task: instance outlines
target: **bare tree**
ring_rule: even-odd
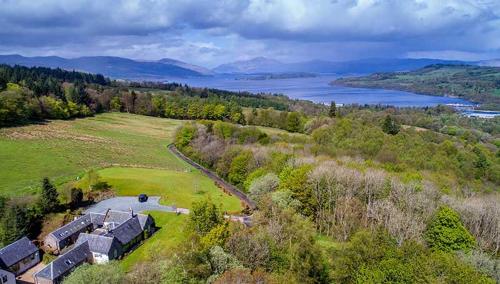
[[[443,197],[443,201],[454,209],[460,214],[462,221],[469,231],[473,234],[481,248],[493,251],[496,255],[500,249],[500,199],[498,195],[491,195],[471,197],[463,199],[459,199],[448,196]]]

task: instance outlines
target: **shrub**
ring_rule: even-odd
[[[123,279],[124,273],[120,268],[117,263],[112,262],[108,264],[102,265],[96,265],[84,264],[79,267],[68,276],[64,281],[65,284],[76,284],[93,283],[97,283],[118,284],[123,283]]]
[[[452,209],[443,205],[431,221],[425,234],[425,238],[428,244],[432,249],[447,252],[461,250],[467,251],[471,249],[475,246],[475,239],[463,225],[458,214]]]

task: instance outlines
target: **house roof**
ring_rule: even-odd
[[[121,224],[117,227],[109,232],[106,236],[113,236],[117,238],[123,245],[127,244],[132,240],[143,232],[142,228],[140,224],[138,216],[136,216],[132,218]]]
[[[102,226],[104,221],[105,215],[106,214],[99,213],[95,213],[91,212],[86,215],[90,215],[91,221],[94,224],[100,226]]]
[[[91,258],[91,254],[88,242],[83,242],[73,248],[50,263],[37,273],[34,275],[36,279],[38,277],[52,280],[57,279],[72,269],[85,262]]]
[[[24,237],[8,245],[0,250],[0,266],[7,268],[38,251],[38,248],[26,237]]]
[[[151,217],[149,215],[141,214],[137,214],[130,212],[119,211],[109,210],[106,215],[103,221],[103,222],[110,223],[121,224],[134,217],[137,217],[143,230]]]
[[[90,214],[87,214],[61,227],[50,233],[50,235],[57,239],[58,240],[63,240],[72,235],[80,231],[84,228],[92,224],[92,219]]]
[[[76,242],[76,246],[83,243],[88,242],[89,248],[91,252],[101,253],[104,254],[109,255],[111,250],[114,246],[118,246],[117,241],[114,237],[110,236],[99,235],[93,234],[81,233]]]

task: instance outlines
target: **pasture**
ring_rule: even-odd
[[[112,166],[145,167],[181,171],[186,170],[188,166],[167,151],[166,147],[172,140],[172,136],[176,128],[181,125],[182,121],[119,113],[106,113],[83,119],[64,121],[60,120],[50,121],[40,124],[0,129],[0,194],[8,196],[20,196],[36,192],[42,178],[46,176],[58,185],[75,179],[91,168],[100,168]]]

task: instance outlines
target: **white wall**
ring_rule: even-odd
[[[4,270],[0,269],[0,284],[15,284],[16,282],[15,276],[14,274]],[[4,281],[6,276],[7,280],[5,283]]]
[[[109,262],[109,260],[108,256],[103,254],[97,253],[92,252],[93,258],[93,262],[96,264],[104,264]]]

